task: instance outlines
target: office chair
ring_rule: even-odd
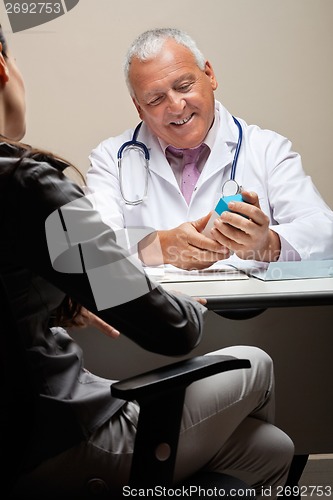
[[[171,487],[173,483],[173,476],[186,388],[194,381],[223,372],[243,368],[251,368],[249,360],[220,355],[211,355],[209,356],[198,356],[169,365],[113,384],[110,390],[114,396],[125,400],[136,400],[140,406],[139,418],[129,485],[136,488],[145,488],[155,486]],[[228,488],[232,487],[244,491],[249,488],[244,483],[228,476],[220,474],[199,473],[183,483],[188,485],[219,484],[221,488]]]
[[[191,359],[186,359],[152,371],[114,383],[110,389],[113,396],[125,400],[136,400],[140,406],[139,418],[129,485],[131,488],[154,487],[171,487],[173,483],[173,475],[185,393],[188,385],[195,381],[221,372],[243,368],[251,368],[249,360],[220,355],[214,356],[197,356]],[[14,316],[10,308],[5,289],[0,276],[0,322],[1,336],[0,367],[2,408],[0,412],[1,426],[1,449],[2,461],[0,490],[4,499],[16,498],[11,493],[12,488],[21,473],[24,460],[24,449],[29,447],[29,440],[32,426],[35,395],[27,375],[23,351],[19,343]],[[253,490],[240,480],[224,474],[199,472],[179,486],[223,489],[223,491],[238,490],[242,499],[245,491],[253,498]],[[87,499],[124,498],[121,492],[111,495],[103,481],[98,478],[86,478],[87,491],[79,493],[79,500]],[[191,499],[199,498],[192,494]],[[238,499],[234,492],[233,497]]]

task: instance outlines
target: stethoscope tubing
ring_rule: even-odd
[[[141,121],[136,127],[134,131],[133,136],[131,140],[126,142],[120,147],[118,151],[117,156],[118,161],[122,159],[122,156],[125,149],[129,147],[133,147],[139,149],[141,149],[144,153],[145,158],[149,163],[150,159],[150,154],[148,149],[146,145],[143,143],[137,140],[138,135],[143,122]]]
[[[240,150],[242,144],[243,134],[241,125],[239,121],[233,116],[233,119],[238,128],[239,135],[235,153],[231,169],[230,180],[235,180],[236,169]]]
[[[142,121],[136,126],[131,140],[124,143],[119,149],[117,153],[117,156],[120,180],[120,189],[122,197],[126,204],[133,205],[139,205],[147,197],[150,155],[148,148],[144,143],[137,140],[139,132],[143,123]],[[146,178],[144,195],[142,199],[131,201],[127,199],[124,194],[123,188],[122,169],[122,165],[121,165],[123,153],[126,148],[132,148],[142,152],[145,158]],[[235,184],[238,193],[241,189],[235,180],[236,170],[240,149],[242,144],[243,134],[240,122],[233,116],[233,119],[238,129],[239,135],[236,147],[236,149],[231,168],[230,178],[224,185],[231,183]]]

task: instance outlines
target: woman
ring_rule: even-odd
[[[30,381],[33,394],[37,395],[28,454],[24,456],[22,474],[15,489],[16,495],[26,499],[27,493],[35,498],[50,498],[51,493],[58,499],[62,493],[78,499],[86,491],[88,478],[98,475],[111,491],[121,488],[128,480],[138,409],[136,403],[125,403],[110,397],[110,381],[92,375],[84,369],[81,350],[62,327],[51,327],[55,312],[69,295],[72,306],[77,302],[85,307],[84,313],[101,324],[111,336],[117,336],[119,331],[146,349],[167,355],[175,355],[189,353],[200,341],[203,326],[202,305],[188,297],[172,295],[148,280],[139,265],[116,244],[113,232],[104,225],[79,187],[64,177],[63,170],[68,164],[60,159],[13,141],[22,139],[25,129],[25,102],[23,80],[0,31],[0,46],[0,190],[2,241],[0,249],[0,277],[16,326],[15,339],[24,351],[23,359],[11,359],[11,373],[18,373],[25,367],[23,383]],[[293,454],[293,446],[289,438],[272,424],[274,399],[272,361],[259,349],[247,347],[234,347],[221,352],[251,359],[252,369],[226,373],[194,384],[187,390],[176,468],[176,481],[186,478],[202,468],[233,473],[258,489],[259,497],[262,486],[275,488],[284,484]],[[113,274],[110,278],[112,297],[109,307],[96,307],[100,299],[91,283],[93,267],[110,263]],[[68,245],[67,252],[54,252],[52,237],[55,226],[71,239],[76,230],[84,233],[83,244],[76,238],[74,246]],[[78,251],[97,253],[97,262],[92,267],[76,269]],[[19,414],[19,427],[25,423]]]

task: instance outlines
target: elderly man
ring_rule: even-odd
[[[183,268],[204,268],[221,259],[235,258],[265,261],[333,258],[333,213],[319,195],[310,178],[303,172],[300,156],[292,151],[290,141],[276,133],[246,123],[241,119],[235,119],[213,96],[218,85],[212,65],[203,56],[192,39],[187,34],[175,29],[158,29],[143,33],[134,42],[128,52],[125,64],[125,76],[130,93],[143,123],[135,135],[150,157],[149,171],[142,166],[143,156],[137,149],[127,147],[121,151],[122,145],[133,138],[133,129],[104,141],[90,154],[91,167],[87,175],[88,188],[97,193],[96,202],[104,220],[113,227],[146,227],[148,234],[139,246],[140,257],[147,265],[170,264]],[[242,189],[242,201],[230,202],[228,211],[224,211],[208,232],[202,233],[221,193],[221,188],[232,177]],[[117,152],[122,158],[121,171],[117,165]],[[239,158],[235,163],[239,145]]]

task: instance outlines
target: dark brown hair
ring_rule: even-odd
[[[1,24],[0,22],[0,42],[2,45],[2,53],[5,58],[7,57],[8,48],[7,44],[3,31]]]

